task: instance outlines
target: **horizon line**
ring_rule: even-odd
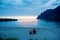
[[[18,19],[36,19],[38,17],[36,16],[0,16],[0,18],[7,18]]]

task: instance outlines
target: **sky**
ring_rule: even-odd
[[[40,13],[48,9],[53,9],[60,5],[60,0],[0,0],[0,16],[39,16],[37,15],[42,14]]]

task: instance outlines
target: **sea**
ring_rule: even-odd
[[[10,21],[0,22],[0,37],[4,39],[4,40],[8,38],[16,38],[18,40],[60,40],[60,22],[56,22],[43,20],[39,19],[40,20],[36,19],[18,19],[18,21]],[[30,34],[30,31],[34,30],[33,29],[37,32],[34,34]]]

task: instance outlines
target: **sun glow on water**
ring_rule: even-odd
[[[18,19],[18,21],[16,21],[20,27],[35,27],[37,24],[37,19],[36,21],[37,16],[2,16],[4,17],[1,16],[0,18],[6,19],[4,18],[9,19]]]
[[[23,27],[27,27],[30,26],[31,28],[31,26],[35,27],[37,22],[36,18],[38,17],[36,16],[2,16],[4,17],[0,17],[1,18],[6,19],[4,18],[11,19],[18,19],[18,21],[17,21],[19,25]],[[34,24],[35,24],[35,25],[34,26]]]
[[[18,22],[21,26],[25,27],[29,27],[27,26],[32,27],[33,26],[34,28],[37,24],[36,16],[21,16],[23,17],[19,17]]]

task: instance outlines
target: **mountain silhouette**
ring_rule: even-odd
[[[40,14],[37,18],[38,19],[40,19],[52,21],[60,21],[60,6],[56,7],[58,8],[53,9],[49,9]]]

